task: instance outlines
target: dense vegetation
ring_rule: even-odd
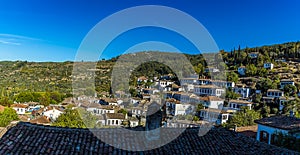
[[[254,120],[260,119],[261,117],[260,113],[257,112],[253,110],[251,110],[247,108],[244,108],[240,111],[239,111],[233,115],[234,116],[230,119],[229,120],[226,125],[227,126],[231,127],[236,125],[237,127],[244,126],[250,126],[255,125]]]
[[[96,123],[98,119],[97,116],[93,115],[89,112],[80,108],[74,109],[69,108],[65,110],[65,112],[61,115],[60,115],[54,123],[51,124],[54,126],[64,127],[83,128],[93,128],[100,127],[100,125]]]
[[[87,77],[84,74],[73,77],[72,73],[73,69],[73,62],[37,62],[17,61],[13,62],[3,61],[0,64],[0,99],[6,97],[13,102],[19,93],[24,92],[32,92],[40,94],[45,94],[53,92],[59,92],[63,96],[69,96],[72,92],[72,80],[82,80]],[[236,71],[238,67],[243,65],[247,67],[246,76],[253,76],[252,83],[258,83],[252,88],[261,89],[264,94],[268,88],[277,88],[280,79],[284,76],[288,77],[293,76],[297,77],[300,72],[300,68],[293,69],[285,63],[275,60],[281,60],[281,59],[297,61],[300,57],[300,42],[292,42],[276,45],[242,49],[238,48],[228,52],[220,51],[223,59],[226,64],[225,68],[230,71],[226,74],[228,79],[237,83],[240,82]],[[207,63],[202,55],[185,55],[192,66],[194,70],[192,72],[188,67],[189,65],[179,61],[178,57],[158,52],[143,52],[135,55],[131,54],[124,55],[108,60],[102,60],[97,62],[95,73],[95,87],[96,91],[99,96],[108,96],[111,91],[111,81],[118,83],[126,74],[130,73],[131,78],[130,82],[132,86],[139,76],[146,76],[149,78],[162,75],[169,73],[173,73],[170,67],[164,64],[170,63],[174,63],[186,74],[195,72],[204,77],[209,75],[204,73],[204,68],[211,64],[208,59]],[[126,73],[122,73],[117,79],[111,79],[112,72],[119,67],[125,66],[136,66],[130,70],[126,70]],[[267,70],[263,69],[263,62],[271,62],[280,67],[275,70]],[[93,94],[96,92],[90,87],[86,88],[83,84],[81,94]],[[138,61],[144,59],[145,55],[150,58],[155,57],[155,61],[148,62],[139,64],[131,61]],[[248,54],[252,52],[260,53],[257,59],[251,59]],[[122,66],[115,65],[122,60]],[[84,65],[90,62],[80,62]],[[287,95],[293,95],[296,93],[292,92]],[[288,76],[282,73],[290,73]],[[296,85],[298,91],[300,85]],[[258,79],[254,77],[264,77]],[[137,56],[139,54],[142,56]]]
[[[9,123],[10,125],[10,122],[14,120],[18,120],[19,119],[17,114],[15,110],[11,108],[5,108],[3,112],[0,112],[0,127],[6,127]]]

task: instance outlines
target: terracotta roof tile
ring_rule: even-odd
[[[47,117],[43,116],[40,117],[33,120],[30,120],[30,123],[39,124],[46,124],[50,123],[50,121]]]
[[[222,88],[215,85],[198,85],[194,87],[201,88],[213,88],[220,89]]]
[[[253,102],[251,102],[243,100],[230,100],[229,103],[233,103],[232,102],[234,103],[245,104],[253,104]]]
[[[29,105],[19,104],[15,104],[11,105],[11,107],[22,108],[27,108],[28,106]]]
[[[111,119],[125,119],[125,118],[124,114],[120,113],[106,113],[105,116],[106,114],[106,118]]]
[[[206,96],[204,97],[200,97],[200,100],[207,101],[224,101],[224,99],[214,96]]]

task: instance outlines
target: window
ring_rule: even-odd
[[[222,118],[222,120],[227,120],[227,115],[223,115]]]
[[[119,123],[117,119],[116,122],[117,126]]]
[[[107,125],[110,125],[110,121],[109,119]]]
[[[112,125],[114,125],[114,120],[112,120]]]
[[[265,131],[260,131],[260,140],[261,142],[265,142],[268,143],[269,141],[269,133],[268,133]]]

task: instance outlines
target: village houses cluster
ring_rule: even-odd
[[[171,74],[158,77],[152,79],[142,76],[137,79],[137,85],[135,89],[137,96],[133,97],[122,91],[116,91],[113,97],[103,97],[99,98],[96,96],[81,96],[72,98],[68,98],[59,105],[52,105],[45,107],[36,102],[24,103],[16,103],[11,106],[24,121],[28,121],[39,124],[50,124],[58,118],[64,112],[66,105],[73,104],[86,110],[99,118],[97,122],[102,126],[119,127],[124,126],[133,127],[145,125],[146,119],[147,107],[153,102],[161,103],[161,110],[164,113],[162,123],[162,127],[198,127],[205,123],[211,123],[215,125],[221,125],[227,122],[234,114],[242,109],[242,107],[246,107],[251,110],[255,104],[252,100],[253,95],[262,93],[261,91],[254,89],[246,83],[237,83],[229,81],[216,80],[201,78],[197,75],[192,75],[186,78],[181,78],[179,82],[174,80],[174,76]],[[281,79],[279,89],[269,89],[266,94],[261,99],[266,102],[272,102],[276,101],[279,110],[282,110],[285,102],[296,99],[292,97],[286,97],[283,89],[285,85],[296,85],[292,79]],[[264,141],[270,144],[272,136],[278,127],[272,124],[272,130],[268,125],[267,120],[259,120],[255,122],[260,125],[257,132],[257,140]],[[236,99],[225,99],[226,91],[232,91],[240,96]],[[242,66],[236,70],[243,77],[246,68]],[[217,68],[206,68],[204,72],[220,72]],[[271,63],[265,63],[264,66],[267,69],[271,69],[275,66]],[[146,82],[151,82],[152,86],[145,86]],[[279,127],[283,131],[291,129],[289,128]],[[286,120],[285,116],[276,120]],[[298,119],[290,122],[300,123]],[[203,105],[201,109],[198,108],[199,105]],[[195,115],[199,120],[194,120]],[[239,78],[242,80],[248,80],[245,78]]]

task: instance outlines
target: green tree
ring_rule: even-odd
[[[198,103],[200,104],[197,104],[196,108],[196,112],[200,112],[203,108],[204,110],[204,105],[202,103]]]
[[[267,69],[263,68],[259,70],[258,71],[258,75],[261,77],[265,77],[267,75],[268,71]]]
[[[239,78],[238,74],[234,72],[229,72],[227,75],[227,80],[230,81],[237,83]]]
[[[260,81],[259,80],[256,84],[256,89],[257,89],[262,91],[262,93],[266,93],[268,89],[276,89],[277,87],[277,83],[268,78],[261,78]]]
[[[63,101],[63,95],[61,93],[57,92],[50,92],[49,95],[51,102],[50,100],[51,104],[57,104]]]
[[[82,128],[86,128],[85,124],[84,123],[84,122],[80,116],[79,111],[78,113],[77,109],[71,110],[73,109],[66,109],[64,113],[57,118],[55,122],[52,123],[53,126],[66,127]]]
[[[79,108],[75,109],[66,109],[64,113],[57,118],[55,122],[52,123],[53,126],[65,127],[84,128],[93,128],[98,127],[97,121],[97,117],[93,115],[89,112],[83,109]]]
[[[257,69],[255,65],[254,64],[250,64],[246,66],[246,75],[249,76],[255,76],[257,72]]]
[[[8,98],[9,97],[3,96],[0,98],[0,105],[5,106],[11,107],[9,106],[13,104],[13,101]]]
[[[228,99],[238,99],[236,98],[240,97],[240,95],[230,90],[226,90],[226,93],[225,98]]]
[[[283,90],[284,90],[286,96],[290,96],[294,95],[297,91],[297,87],[293,85],[288,84],[290,85],[285,85]]]
[[[261,118],[260,114],[257,112],[253,110],[248,109],[250,108],[243,107],[242,110],[241,110],[234,114],[232,118],[230,119],[229,120],[227,125],[230,126],[238,125],[237,126],[239,127],[244,126],[248,126],[255,125],[254,120]]]
[[[300,99],[298,98],[294,99],[296,100],[287,101],[289,102],[284,102],[284,107],[282,111],[283,114],[289,114],[290,111],[293,111],[295,113],[296,117],[299,117],[300,119]]]
[[[198,75],[199,76],[203,74],[204,72],[204,68],[203,64],[199,63],[196,67],[195,65],[194,68],[195,71]]]
[[[254,99],[253,102],[256,103],[260,103],[262,98],[262,94],[260,93],[261,94],[256,94]]]
[[[94,96],[95,94],[95,90],[91,88],[87,88],[84,92],[85,95],[88,96]]]
[[[125,115],[128,114],[128,111],[124,109],[121,109],[117,112],[120,113],[121,113]]]
[[[132,97],[136,97],[138,94],[139,93],[135,90],[137,89],[131,88],[130,87],[129,91]]]
[[[5,107],[4,111],[2,112],[0,112],[0,127],[5,127],[10,124],[10,122],[14,120],[18,120],[19,119],[17,114],[15,110],[14,109]]]
[[[265,103],[264,103],[262,107],[260,109],[260,113],[262,116],[263,117],[268,117],[271,111],[270,107]]]
[[[39,100],[40,103],[45,106],[49,106],[50,104],[50,100],[49,93],[46,93],[40,97]]]
[[[32,93],[28,92],[23,92],[19,93],[19,94],[15,96],[15,101],[17,102],[21,102],[22,103],[27,102],[34,101],[34,95],[33,97]]]

